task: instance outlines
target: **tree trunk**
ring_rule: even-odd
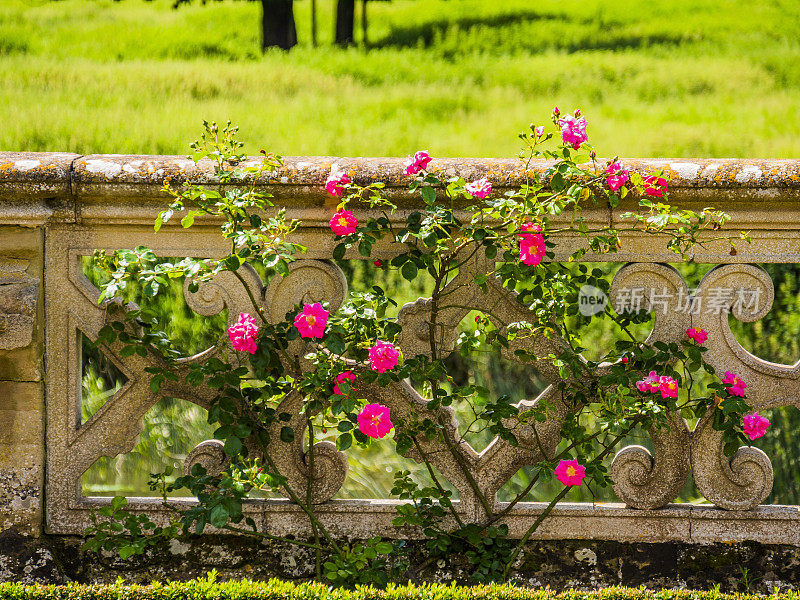
[[[348,45],[353,43],[354,37],[355,0],[337,0],[337,7],[336,25],[335,36],[335,43],[339,45]]]
[[[368,30],[367,7],[367,0],[362,0],[362,13],[361,17],[362,35],[362,43],[365,48],[368,46]]]
[[[288,50],[297,44],[297,39],[293,9],[293,0],[261,0],[262,6],[262,50],[272,47],[277,47]]]

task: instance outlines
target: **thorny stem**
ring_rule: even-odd
[[[306,496],[306,504],[311,507],[313,491],[313,485],[315,473],[315,466],[314,462],[315,458],[314,445],[314,428],[311,416],[307,414],[307,424],[309,443],[309,447],[308,458],[309,456]],[[321,554],[319,548],[315,553],[315,569],[317,577],[320,577],[322,572],[321,563]],[[312,520],[311,524],[315,542],[319,546],[319,532],[316,524]]]
[[[552,511],[558,501],[562,499],[570,489],[571,486],[565,486],[563,490],[552,500],[532,525],[528,529],[515,548],[504,569],[503,576],[507,577],[509,571],[522,549],[530,537]],[[613,441],[609,443],[601,453],[592,460],[589,464],[595,464],[601,461],[610,453],[614,446],[638,424],[638,420],[634,420],[632,424],[627,429],[616,436]]]
[[[417,450],[420,454],[431,478],[442,496],[446,498],[446,492],[438,479],[426,454],[420,445],[416,437],[417,436],[411,436]],[[463,527],[463,522],[451,502],[448,502],[451,513],[459,526]]]
[[[481,504],[487,516],[491,514],[491,508],[485,496],[480,489],[462,455],[449,436],[446,430],[447,426],[444,414],[440,413],[437,420],[442,428],[442,437],[451,454],[459,465],[474,494]],[[442,284],[446,274],[446,269],[437,271],[434,288],[431,298],[431,315],[429,325],[431,356],[432,360],[437,360],[438,352],[436,340],[436,325],[437,321],[439,296]],[[438,397],[439,381],[430,377],[429,381],[434,399]]]

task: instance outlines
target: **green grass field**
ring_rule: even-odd
[[[800,3],[795,0],[620,0],[614,3],[601,0],[399,0],[370,3],[370,48],[331,48],[333,0],[319,0],[320,48],[310,47],[310,0],[295,0],[300,46],[288,53],[258,51],[260,3],[231,1],[171,9],[171,0],[113,2],[106,0],[0,0],[0,150],[144,153],[184,153],[202,118],[240,122],[249,153],[265,147],[283,154],[404,155],[422,146],[439,156],[508,156],[518,151],[516,134],[532,120],[543,122],[554,104],[567,111],[579,106],[590,119],[590,136],[601,154],[632,156],[751,156],[788,157],[800,154]]]

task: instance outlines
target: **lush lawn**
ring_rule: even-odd
[[[793,0],[558,0],[400,0],[370,3],[370,50],[330,48],[333,0],[319,0],[321,48],[309,47],[309,0],[295,1],[301,46],[288,53],[276,52],[261,56],[258,50],[259,2],[225,2],[171,9],[172,0],[26,2],[21,0],[0,0],[0,149],[99,152],[184,153],[202,118],[239,121],[253,153],[264,146],[284,154],[404,155],[422,146],[437,155],[506,156],[518,150],[515,134],[532,120],[542,121],[555,103],[566,111],[578,106],[591,118],[590,137],[602,153],[632,156],[799,156],[800,149],[800,6]]]

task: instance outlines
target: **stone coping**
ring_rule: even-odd
[[[52,196],[77,198],[102,192],[106,195],[128,195],[134,191],[162,196],[161,187],[166,177],[184,177],[197,184],[218,184],[212,160],[204,159],[196,165],[185,156],[131,155],[82,155],[66,153],[34,153],[0,152],[0,199]],[[685,190],[767,190],[800,191],[800,159],[623,159],[627,167],[644,174],[660,168],[669,174],[674,199],[680,199]],[[285,157],[285,167],[274,173],[265,173],[258,183],[270,188],[279,197],[283,188],[296,194],[326,197],[323,184],[331,172],[342,170],[351,173],[358,183],[385,182],[388,188],[403,189],[409,180],[403,173],[404,158],[296,157]],[[487,176],[499,189],[521,185],[532,172],[541,172],[550,165],[549,161],[533,160],[527,173],[519,159],[469,158],[433,158],[430,169],[442,170],[449,175],[459,175],[468,180]],[[249,158],[246,163],[256,164],[259,158]]]
[[[0,182],[4,184],[34,182],[48,183],[54,186],[72,182],[76,184],[140,184],[161,185],[166,176],[184,175],[196,183],[210,184],[219,182],[213,171],[214,162],[205,158],[196,165],[185,156],[165,155],[142,155],[0,152]],[[800,159],[745,159],[627,158],[622,160],[628,168],[644,174],[654,169],[661,169],[668,173],[674,188],[800,188]],[[404,187],[409,179],[403,173],[405,159],[401,157],[285,157],[285,167],[274,173],[265,173],[260,180],[263,184],[277,185],[320,186],[331,172],[340,170],[352,173],[358,182],[384,181],[389,186]],[[530,171],[526,172],[518,158],[433,158],[429,168],[470,179],[487,176],[499,187],[520,185],[529,172],[541,172],[552,162],[539,160],[532,161]],[[259,157],[250,157],[245,163],[256,164]],[[608,159],[598,159],[598,164],[602,164]]]
[[[559,502],[531,539],[550,540],[608,540],[622,542],[658,543],[671,541],[703,544],[754,541],[764,544],[784,544],[800,546],[800,506],[762,505],[748,511],[728,511],[708,505],[674,504],[655,510],[640,510],[628,508],[622,503],[589,503]],[[354,538],[376,535],[392,538],[415,538],[420,536],[407,528],[395,528],[390,521],[397,515],[396,506],[404,502],[393,500],[333,500],[317,506],[317,516],[334,534]],[[275,535],[305,536],[311,534],[308,522],[300,508],[286,500],[253,500],[246,503],[245,512],[252,516],[263,515],[266,530]],[[522,502],[517,504],[505,519],[512,537],[520,538],[546,507],[548,503]],[[129,509],[156,514],[161,511],[161,498],[128,498]],[[89,497],[80,502],[86,509],[110,502],[110,498]],[[178,504],[189,507],[195,500],[182,498],[173,500]],[[508,503],[498,503],[498,509],[504,508]]]

